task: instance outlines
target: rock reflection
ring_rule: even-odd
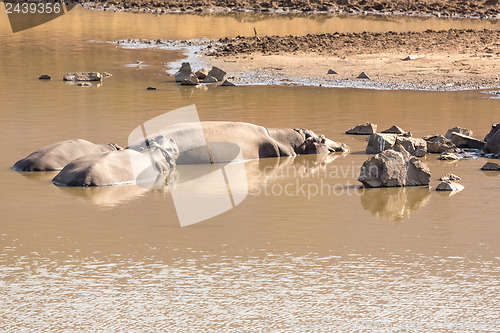
[[[415,211],[423,207],[430,201],[431,191],[428,187],[396,187],[394,188],[366,188],[362,194],[360,195],[363,208],[370,211],[373,215],[395,221],[399,222],[410,216],[411,212]]]

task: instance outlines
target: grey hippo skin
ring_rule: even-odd
[[[148,136],[148,146],[146,147],[143,139],[133,143],[124,150],[90,154],[71,161],[53,180],[54,184],[64,186],[104,186],[136,183],[138,171],[142,174],[151,174],[152,169],[165,174],[176,164],[196,164],[227,163],[232,161],[285,156],[294,156],[304,154],[320,154],[334,152],[345,152],[349,150],[347,146],[333,141],[306,129],[269,129],[248,123],[232,122],[201,122],[201,128],[199,123],[188,123],[172,125],[157,133]]]
[[[492,127],[490,131],[486,136],[484,141],[486,141],[486,145],[482,148],[485,153],[498,154],[500,153],[500,124],[494,123],[496,124],[492,124]]]
[[[107,152],[122,150],[124,149],[113,143],[107,144],[95,144],[86,140],[80,139],[68,140],[55,143],[41,148],[15,163],[13,169],[17,171],[57,171],[61,170],[70,162],[82,156],[93,154],[99,154]]]

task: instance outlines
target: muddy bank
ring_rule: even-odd
[[[89,8],[134,11],[165,12],[218,12],[243,11],[266,12],[300,12],[313,13],[356,14],[364,13],[418,15],[452,17],[498,18],[500,14],[500,5],[499,0],[464,1],[444,0],[436,0],[432,1],[422,0],[405,1],[401,0],[333,0],[329,1],[317,0],[258,0],[254,1],[244,0],[91,0],[78,0],[70,2],[84,5]]]

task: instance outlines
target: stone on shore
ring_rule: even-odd
[[[468,136],[473,137],[473,131],[468,129],[457,126],[456,127],[449,129],[445,135],[446,138],[451,139],[451,134],[454,132]]]
[[[403,129],[396,125],[393,125],[393,126],[381,132],[381,133],[388,134],[396,134],[401,135],[407,133]]]
[[[345,132],[346,134],[355,135],[370,135],[376,133],[377,127],[377,126],[378,125],[367,122],[367,123],[362,124],[354,127],[350,129]]]
[[[486,171],[500,171],[500,164],[496,163],[488,162],[481,168],[481,170]]]
[[[339,74],[337,72],[331,69],[329,69],[327,73],[328,74],[332,75]]]
[[[402,60],[404,61],[408,61],[415,60],[421,57],[420,55],[408,55],[407,57]]]
[[[418,157],[424,157],[427,152],[427,144],[425,140],[417,138],[410,138],[399,136],[398,138],[397,136],[397,141],[412,155]]]
[[[210,70],[209,68],[202,68],[195,73],[198,79],[201,80],[205,79],[207,76]]]
[[[202,82],[203,83],[215,83],[219,82],[215,77],[211,76],[207,76]]]
[[[429,185],[431,176],[431,172],[427,165],[415,157],[411,155],[400,145],[396,145],[393,149],[386,150],[374,156],[363,163],[358,180],[366,187],[389,187],[418,186]]]
[[[458,160],[459,158],[460,157],[456,154],[452,152],[450,152],[446,151],[448,152],[444,152],[436,159],[441,160],[449,161],[454,160]]]
[[[223,80],[225,81],[220,85],[223,86],[235,86],[235,84],[227,80]]]
[[[364,79],[371,80],[371,79],[365,72],[361,72],[357,77],[359,79]]]
[[[482,150],[487,142],[477,139],[473,138],[473,137],[455,132],[451,132],[451,141],[459,148],[466,148],[477,149]]]
[[[40,76],[39,79],[40,80],[51,80],[51,76],[46,74],[44,74]]]
[[[461,179],[460,177],[454,174],[446,174],[446,175],[438,179],[441,181],[446,181],[450,182],[455,181],[460,181]]]
[[[430,135],[423,138],[427,143],[427,152],[432,153],[442,153],[447,151],[451,149],[455,149],[456,147],[451,140],[446,138],[445,136],[439,135]]]
[[[108,73],[92,72],[78,72],[76,73],[68,73],[64,75],[63,80],[66,81],[101,81],[106,77],[110,76],[112,75]]]
[[[462,191],[465,187],[457,182],[443,181],[436,187],[436,191],[442,191],[457,192]]]
[[[211,70],[208,72],[207,77],[209,77],[210,76],[215,78],[218,82],[222,82],[223,81],[226,74],[226,72],[221,69],[217,67],[213,66]]]
[[[196,75],[190,65],[189,62],[183,62],[180,69],[175,74],[175,78],[176,82],[183,82],[187,80],[187,81],[192,82],[198,84],[199,81]]]
[[[366,149],[366,154],[377,154],[383,151],[391,148],[396,143],[397,135],[395,134],[383,134],[375,133],[370,135]]]

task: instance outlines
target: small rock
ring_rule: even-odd
[[[403,129],[395,125],[394,125],[388,129],[385,130],[380,133],[396,134],[401,135],[406,133]]]
[[[208,76],[201,82],[206,83],[217,83],[218,81],[215,77],[211,76]]]
[[[438,160],[446,160],[448,161],[453,160],[457,160],[459,159],[458,155],[452,152],[443,152],[438,158]]]
[[[47,75],[48,74],[44,74],[40,76],[39,79],[40,80],[50,80],[52,79],[51,76]]]
[[[408,61],[415,60],[421,57],[422,56],[416,55],[408,55],[407,57],[402,60],[404,61]]]
[[[335,74],[339,74],[337,72],[331,69],[329,69],[327,73],[328,74],[334,75]]]
[[[226,74],[226,72],[221,69],[217,67],[213,66],[212,68],[207,75],[207,77],[211,76],[215,78],[218,82],[222,82],[223,81]]]
[[[79,82],[75,85],[82,87],[92,87],[92,84],[89,82]]]
[[[397,135],[393,134],[383,134],[373,133],[368,139],[368,144],[366,148],[366,154],[377,154],[385,150],[389,149],[396,143]]]
[[[459,148],[466,148],[477,149],[482,150],[486,142],[478,139],[473,138],[473,137],[455,132],[451,132],[451,141]]]
[[[90,72],[78,72],[76,73],[68,73],[64,75],[63,80],[66,81],[101,81],[105,77],[110,76],[112,75],[108,73]]]
[[[457,192],[461,191],[465,188],[464,186],[460,184],[455,182],[443,181],[436,187],[436,191],[444,191]]]
[[[377,125],[370,123],[366,122],[368,123],[361,124],[354,127],[350,129],[345,132],[346,134],[357,135],[370,135],[376,133],[377,127]]]
[[[418,157],[424,157],[427,152],[427,144],[425,140],[417,138],[409,138],[401,136],[397,137],[397,142],[403,146],[411,155]]]
[[[220,85],[223,86],[235,86],[235,84],[227,80],[223,80],[225,81]]]
[[[455,181],[459,181],[462,179],[458,176],[453,174],[446,174],[446,175],[438,179],[441,181],[446,181],[451,182]]]
[[[186,80],[190,81],[190,82],[198,84],[199,81],[197,77],[191,67],[189,63],[190,62],[183,62],[180,69],[175,74],[175,78],[176,82],[183,82]]]
[[[201,80],[205,79],[210,71],[210,69],[208,68],[202,68],[195,73],[199,80]]]
[[[157,88],[153,87],[147,87],[147,90],[157,90]]]
[[[361,72],[358,76],[357,78],[360,79],[366,79],[371,80],[370,78],[365,72]]]
[[[468,136],[473,137],[473,131],[470,130],[465,128],[462,128],[458,126],[457,125],[456,127],[449,129],[445,135],[446,138],[451,139],[451,134],[454,132]]]
[[[481,168],[481,170],[486,171],[500,171],[500,164],[496,163],[488,162]]]
[[[430,153],[442,153],[447,151],[451,149],[455,149],[456,147],[451,140],[441,135],[429,135],[423,138],[427,143],[427,151]]]

